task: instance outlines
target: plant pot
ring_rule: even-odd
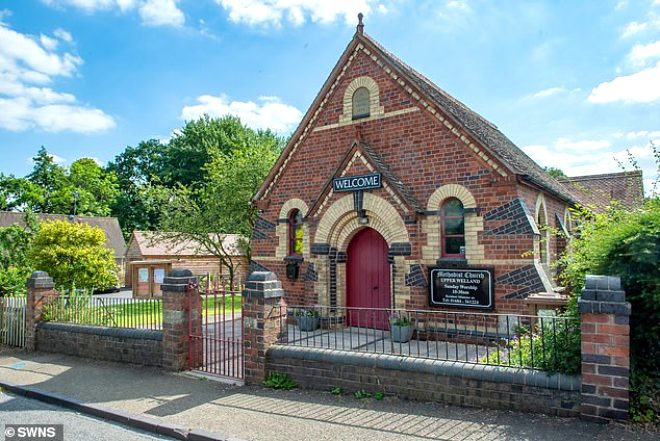
[[[320,324],[320,317],[310,316],[299,316],[297,318],[300,331],[310,332],[315,330],[319,328]]]
[[[391,325],[391,338],[392,342],[399,343],[405,343],[411,340],[413,329],[411,325],[404,326]]]

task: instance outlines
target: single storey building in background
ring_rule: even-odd
[[[178,268],[190,269],[195,275],[200,276],[210,274],[216,277],[228,277],[228,270],[221,264],[220,259],[207,251],[198,243],[192,240],[180,242],[158,236],[156,232],[134,231],[129,242],[126,252],[127,270],[126,286],[133,288],[134,297],[152,297],[161,295],[160,286],[165,276],[171,269]],[[235,234],[226,234],[223,243],[224,249],[229,251],[230,259],[236,270],[237,281],[244,281],[248,268],[247,258],[244,252],[240,250],[239,242],[240,236]]]
[[[537,306],[528,298],[535,293],[552,293],[556,286],[553,265],[571,233],[570,208],[589,198],[549,175],[491,123],[431,82],[364,33],[362,22],[253,201],[261,211],[253,233],[251,270],[270,270],[278,274],[290,305],[321,305],[340,312],[342,307],[364,308],[450,309],[460,311],[491,310],[504,313],[532,313]],[[641,195],[641,176],[632,174],[635,190],[630,194]],[[554,236],[550,231],[561,231],[565,237]]]

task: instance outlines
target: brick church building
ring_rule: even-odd
[[[569,208],[579,202],[571,191],[548,174],[493,125],[417,72],[364,33],[361,18],[356,32],[253,201],[261,211],[253,234],[251,270],[273,270],[281,279],[289,305],[344,307],[475,310],[518,313],[532,312],[528,296],[541,292],[553,292],[553,263],[566,242],[549,230],[570,232]]]

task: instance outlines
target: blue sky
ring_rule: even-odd
[[[0,0],[0,172],[23,175],[31,169],[30,159],[42,144],[64,165],[84,155],[106,163],[128,146],[150,138],[166,139],[187,120],[206,112],[212,115],[236,114],[252,127],[269,127],[285,135],[294,130],[354,32],[357,12],[365,12],[365,31],[444,89],[497,125],[504,133],[542,165],[561,167],[569,176],[620,171],[616,159],[626,162],[628,148],[644,168],[647,192],[657,172],[649,145],[653,141],[660,147],[660,0],[515,1],[461,0]]]

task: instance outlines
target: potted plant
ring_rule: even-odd
[[[399,313],[394,313],[390,318],[390,322],[391,338],[392,342],[401,343],[405,343],[411,340],[413,329],[411,319],[407,315]]]
[[[320,324],[320,315],[318,311],[314,309],[309,309],[304,308],[298,309],[295,313],[300,331],[310,332],[315,330],[319,328]]]

